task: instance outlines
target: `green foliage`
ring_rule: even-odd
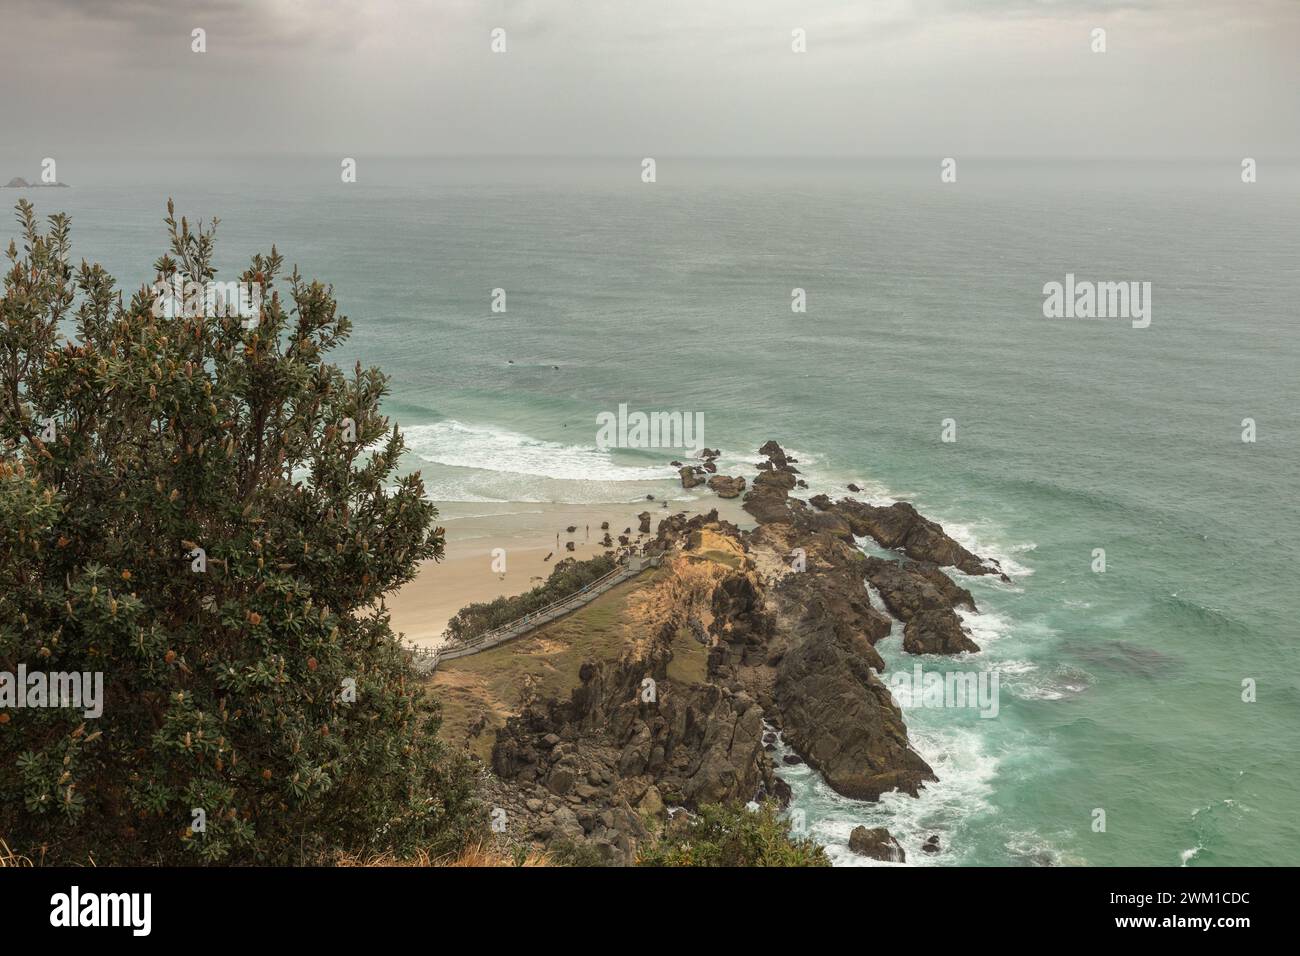
[[[279,252],[255,255],[239,280],[262,286],[260,317],[250,329],[235,315],[155,315],[155,294],[143,288],[126,301],[100,265],[69,266],[69,221],[59,214],[42,234],[28,202],[18,204],[24,248],[10,244],[0,311],[0,668],[104,673],[104,716],[89,720],[69,707],[0,711],[0,836],[32,858],[68,863],[307,862],[342,852],[455,852],[478,823],[471,778],[461,759],[445,754],[434,738],[439,711],[417,691],[383,605],[383,596],[413,577],[419,561],[443,556],[444,536],[418,474],[396,477],[403,439],[379,412],[388,381],[375,367],[346,375],[324,357],[350,333],[328,286],[282,271]],[[176,221],[169,202],[170,252],[156,261],[157,278],[212,282],[213,228]],[[206,813],[206,833],[191,832],[196,807]]]
[[[585,842],[581,843],[566,839],[551,842],[547,848],[554,866],[583,868],[604,867],[609,865],[607,858],[593,845]]]
[[[506,624],[579,591],[585,586],[614,570],[618,564],[614,558],[603,554],[583,561],[565,559],[559,562],[544,583],[523,594],[511,597],[503,596],[492,601],[468,605],[457,613],[448,624],[449,635],[455,640],[466,640],[497,627]]]
[[[746,867],[809,867],[830,865],[823,849],[811,840],[792,838],[788,822],[780,815],[777,804],[766,800],[756,811],[739,804],[703,806],[697,815],[678,814],[667,826],[664,834],[657,842],[641,847],[636,864],[641,866]]]

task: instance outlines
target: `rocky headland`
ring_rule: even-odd
[[[974,599],[943,568],[975,575],[1002,574],[996,563],[971,553],[907,503],[882,506],[818,495],[807,503],[790,495],[801,480],[793,459],[771,440],[742,499],[757,526],[747,531],[711,513],[660,519],[648,548],[663,555],[661,566],[639,578],[615,607],[620,622],[603,651],[583,658],[563,693],[527,698],[494,730],[486,797],[503,810],[510,839],[552,848],[577,848],[599,862],[630,863],[640,841],[655,833],[673,809],[727,801],[789,800],[790,791],[776,773],[773,758],[778,738],[845,797],[871,801],[894,789],[914,796],[937,775],[911,746],[901,712],[879,675],[885,665],[875,646],[901,621],[904,651],[915,654],[955,654],[980,650],[961,624],[958,608],[975,609]],[[863,831],[854,848],[880,859],[901,860],[905,851],[885,831]],[[683,486],[706,481],[720,494],[742,493],[746,479],[701,475],[694,466],[680,465]],[[894,559],[868,557],[855,542],[865,536],[899,555]],[[873,605],[868,582],[880,596],[883,607]],[[486,717],[476,723],[474,733],[485,733]]]

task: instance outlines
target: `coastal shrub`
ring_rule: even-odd
[[[171,308],[152,286],[125,297],[100,265],[71,265],[68,218],[56,214],[43,232],[27,202],[19,203],[22,251],[11,241],[0,307],[0,705],[0,832],[16,854],[46,863],[300,863],[344,853],[455,853],[480,833],[471,775],[463,761],[437,744],[438,708],[419,692],[383,607],[382,596],[413,577],[418,562],[443,556],[444,536],[418,474],[397,475],[404,441],[379,410],[388,379],[376,368],[343,371],[325,358],[350,334],[329,286],[288,274],[277,249],[254,256],[238,280],[258,294],[255,311],[242,315],[195,296]],[[168,203],[169,250],[153,264],[158,280],[213,286],[214,227],[177,220]],[[102,707],[34,706],[35,697],[4,700],[5,681],[19,670],[86,676],[84,697],[102,679]]]
[[[447,632],[453,640],[464,641],[536,611],[556,601],[574,594],[586,586],[617,568],[617,560],[604,554],[585,560],[563,559],[553,570],[544,583],[523,594],[467,605],[449,621]]]
[[[780,813],[775,801],[765,801],[754,810],[742,804],[705,805],[694,815],[679,813],[666,825],[664,834],[656,841],[642,846],[638,853],[637,865],[667,867],[815,867],[831,865],[823,848],[811,840],[791,836],[788,822]]]

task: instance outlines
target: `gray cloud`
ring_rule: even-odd
[[[567,0],[378,0],[361,5],[333,0],[220,0],[191,4],[151,0],[9,0],[0,50],[10,94],[0,103],[6,136],[1,157],[140,150],[481,154],[1058,155],[1234,155],[1244,151],[1300,154],[1300,97],[1295,52],[1300,43],[1300,5],[1285,0],[980,0],[886,0],[854,6],[835,0],[659,0],[654,5]],[[509,53],[489,53],[489,30],[499,26],[508,32]],[[1089,29],[1108,29],[1108,53],[1089,52]],[[792,54],[789,35],[796,26],[807,31],[808,53]],[[190,30],[207,30],[208,53],[190,53]]]

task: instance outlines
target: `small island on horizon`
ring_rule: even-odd
[[[14,177],[7,182],[3,188],[70,188],[68,184],[60,182],[49,183],[35,182],[29,182],[21,177]]]

